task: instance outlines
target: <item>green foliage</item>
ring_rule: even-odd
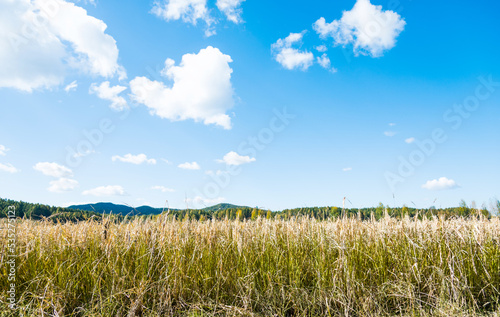
[[[5,218],[8,214],[8,206],[15,206],[16,217],[38,220],[47,219],[54,222],[58,221],[62,222],[71,221],[69,222],[85,221],[91,218],[99,220],[103,217],[98,213],[59,207],[55,207],[41,204],[36,204],[5,199],[0,199],[0,218]],[[124,217],[115,216],[116,220],[120,220]]]

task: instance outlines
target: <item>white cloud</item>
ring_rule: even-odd
[[[350,167],[345,167],[347,168],[343,168],[342,171],[347,172],[352,170],[352,168]]]
[[[292,45],[296,43],[300,43],[305,32],[304,30],[302,33],[290,33],[289,36],[284,39],[278,39],[278,41],[271,46],[273,54],[275,55],[275,60],[281,64],[285,68],[290,70],[299,68],[305,71],[312,65],[314,61],[314,57],[312,53],[307,51],[301,51],[295,48],[292,48]]]
[[[446,178],[447,177],[440,177],[442,178],[427,181],[423,186],[422,184],[422,188],[430,190],[441,190],[452,189],[460,187],[454,180]]]
[[[74,81],[67,85],[64,89],[66,92],[69,92],[73,90],[77,90],[76,89],[78,85],[76,80],[74,80]]]
[[[224,155],[223,159],[216,160],[218,161],[216,162],[223,163],[224,163],[228,165],[239,165],[256,161],[256,159],[248,156],[242,156],[237,153],[233,151],[232,151]]]
[[[61,179],[55,180],[50,182],[50,187],[48,187],[48,191],[58,193],[68,191],[70,191],[74,189],[78,186],[79,182],[73,179],[63,178],[59,178]]]
[[[206,25],[205,35],[210,36],[216,33],[211,26],[215,22],[209,13],[206,0],[159,0],[154,3],[151,13],[167,21],[177,20],[181,19],[185,22],[196,25],[198,20],[204,21]]]
[[[45,1],[39,0],[19,0],[17,1],[0,1],[0,8],[0,72],[0,87],[8,87],[30,92],[34,89],[50,88],[62,84],[68,72],[75,69],[85,73],[107,77],[118,75],[122,78],[126,76],[123,68],[117,63],[118,51],[115,40],[109,35],[105,33],[107,26],[103,21],[88,15],[86,10],[72,3],[60,0]]]
[[[184,162],[186,163],[179,164],[178,167],[182,169],[195,170],[199,170],[201,168],[197,162],[193,162],[189,163],[190,162]]]
[[[387,125],[391,126],[395,126],[397,124],[395,123],[390,123]]]
[[[231,21],[237,24],[243,22],[241,18],[242,11],[241,6],[242,2],[246,1],[244,0],[217,0],[216,5],[220,11],[224,13],[229,21]]]
[[[331,62],[329,58],[325,52],[321,57],[317,57],[317,63],[322,67],[328,70],[333,73],[337,72],[337,69],[333,67],[331,67]]]
[[[355,54],[371,55],[373,57],[381,56],[386,51],[394,47],[398,36],[403,30],[406,23],[398,13],[389,10],[383,11],[381,6],[372,5],[369,0],[358,0],[350,11],[344,11],[341,19],[326,23],[324,18],[322,17],[315,22],[313,26],[314,30],[323,38],[330,36],[333,38],[336,45],[343,45],[352,44]]]
[[[116,185],[110,185],[108,186],[103,186],[97,187],[93,189],[83,191],[82,194],[85,195],[89,195],[101,197],[102,196],[122,196],[126,195],[126,193],[122,186]]]
[[[89,94],[96,94],[100,98],[106,100],[111,101],[110,108],[120,111],[128,108],[128,105],[124,97],[118,95],[125,90],[126,90],[126,86],[115,85],[117,86],[110,86],[110,81],[106,81],[98,85],[96,83],[92,83],[89,89]]]
[[[64,178],[68,177],[73,176],[73,174],[72,170],[67,167],[63,165],[58,164],[54,162],[53,163],[47,162],[39,162],[34,166],[32,167],[36,170],[44,174],[45,175],[54,177],[59,178]]]
[[[7,151],[11,150],[7,148],[3,145],[0,145],[0,154],[1,156],[5,156]]]
[[[152,164],[156,164],[156,160],[154,159],[148,159],[146,155],[144,154],[133,155],[129,153],[123,156],[120,156],[116,155],[112,157],[112,161],[118,161],[135,164],[140,164],[145,163]]]
[[[409,144],[413,143],[414,141],[415,143],[415,138],[414,137],[410,137],[410,138],[405,139],[405,142]]]
[[[175,190],[173,189],[162,186],[152,186],[151,189],[156,190],[160,190],[162,192],[175,192]]]
[[[325,52],[327,51],[327,47],[324,45],[318,45],[320,46],[316,46],[315,49],[319,52]]]
[[[174,83],[169,87],[162,82],[152,81],[145,77],[137,77],[130,82],[131,98],[149,108],[151,114],[174,121],[192,119],[196,122],[202,121],[206,124],[215,124],[227,129],[231,129],[231,119],[225,112],[233,107],[234,102],[233,97],[234,93],[230,78],[232,70],[228,64],[232,61],[230,56],[222,53],[219,49],[209,46],[196,54],[185,54],[179,66],[174,66],[175,62],[171,59],[165,60],[165,68],[161,73]]]
[[[385,131],[384,134],[385,136],[392,137],[396,135],[398,133],[394,131]]]
[[[171,164],[173,163],[168,160],[163,158],[161,160],[167,164]]]
[[[19,172],[19,170],[13,166],[14,165],[7,163],[8,164],[4,164],[0,163],[0,171],[2,171],[10,173],[15,173]]]
[[[323,54],[321,57],[317,57],[318,64],[320,64],[320,66],[327,69],[330,68],[331,62],[327,54]]]

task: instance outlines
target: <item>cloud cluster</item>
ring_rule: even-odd
[[[452,189],[460,187],[454,180],[446,178],[447,177],[440,177],[442,178],[427,181],[423,186],[422,184],[422,188],[430,190],[441,190]]]
[[[410,144],[414,142],[415,142],[416,139],[413,137],[409,137],[411,138],[406,138],[405,141],[405,143]]]
[[[241,17],[242,12],[241,5],[245,0],[217,0],[216,5],[219,10],[225,14],[228,20],[237,24],[243,22],[242,18]]]
[[[344,11],[340,20],[335,20],[328,24],[323,16],[314,23],[313,28],[322,38],[332,37],[335,45],[353,45],[353,50],[355,54],[371,55],[373,57],[377,57],[382,56],[384,52],[394,47],[398,36],[403,30],[406,24],[405,20],[397,13],[389,10],[384,11],[381,6],[372,5],[369,0],[357,0],[353,8],[349,11]]]
[[[65,91],[69,93],[70,91],[75,90],[78,86],[77,81],[75,80],[73,81],[64,88]]]
[[[271,46],[276,61],[282,65],[285,68],[290,70],[295,69],[300,69],[304,71],[308,69],[312,65],[314,61],[314,55],[310,52],[306,51],[302,51],[296,48],[291,47],[295,44],[300,44],[304,35],[305,31],[299,33],[290,33],[286,38],[282,39],[278,39],[278,41]]]
[[[135,164],[137,165],[145,163],[150,164],[155,164],[158,162],[154,159],[148,159],[146,154],[131,155],[130,153],[123,156],[116,155],[112,157],[112,161],[118,161]]]
[[[0,144],[0,156],[6,156],[6,152],[10,150],[11,149],[6,148],[5,146]]]
[[[6,164],[0,163],[0,171],[2,171],[14,174],[15,172],[16,174],[19,170],[12,165],[13,164],[7,163]]]
[[[105,33],[107,26],[103,21],[88,15],[86,10],[72,3],[61,0],[46,1],[34,0],[20,0],[16,1],[0,1],[0,62],[0,87],[8,87],[30,92],[34,89],[50,88],[61,84],[69,71],[75,69],[84,73],[106,77],[112,77],[116,75],[123,79],[126,75],[123,68],[118,63],[118,50],[115,40],[109,35]]]
[[[156,190],[160,190],[160,191],[165,193],[166,192],[175,192],[175,190],[170,188],[164,187],[166,186],[162,186],[156,185],[158,186],[152,186],[151,189]]]
[[[40,162],[36,164],[35,164],[33,168],[38,171],[47,176],[56,177],[56,178],[69,177],[73,176],[73,174],[72,170],[65,166],[54,162],[50,163],[51,162]]]
[[[175,66],[175,62],[171,59],[167,59],[162,74],[173,83],[171,87],[160,81],[153,81],[145,77],[137,77],[130,82],[131,98],[137,102],[149,108],[151,114],[174,121],[192,119],[197,122],[202,121],[206,124],[215,124],[227,129],[231,129],[231,119],[225,112],[234,106],[233,94],[234,95],[231,79],[232,70],[229,64],[232,60],[230,56],[222,53],[219,49],[209,46],[195,54],[184,54],[180,66]]]
[[[178,167],[182,169],[193,170],[197,170],[201,169],[200,165],[196,162],[184,162],[186,163],[179,164]]]
[[[9,173],[13,174],[19,172],[19,170],[9,163],[4,164],[0,163],[0,171],[8,172]],[[6,148],[4,145],[0,145],[0,156],[6,156],[6,152],[7,152],[11,149]]]
[[[207,0],[160,0],[154,2],[154,3],[151,13],[167,21],[181,20],[192,25],[196,25],[198,21],[203,21],[205,24],[205,35],[208,37],[216,33],[214,26],[218,21],[210,14],[210,10],[207,6]],[[216,0],[216,7],[226,16],[227,20],[237,24],[243,22],[241,16],[242,12],[241,5],[245,0]]]
[[[32,167],[38,171],[47,176],[57,178],[57,180],[51,181],[50,185],[47,189],[51,192],[59,193],[73,190],[79,185],[78,181],[77,181],[69,177],[73,177],[73,171],[67,167],[54,162],[39,162]]]
[[[224,155],[223,159],[220,159],[216,161],[220,163],[224,163],[227,165],[235,165],[235,166],[252,162],[256,161],[256,159],[248,156],[243,156],[233,151],[232,151]]]
[[[70,191],[76,188],[79,184],[77,180],[66,178],[59,178],[59,179],[52,181],[50,181],[50,186],[48,187],[48,191],[53,192],[59,193],[60,192]]]
[[[96,94],[100,98],[106,100],[111,101],[110,108],[120,111],[128,108],[128,105],[124,97],[118,95],[128,88],[127,87],[118,85],[114,86],[110,86],[110,81],[104,81],[99,85],[92,83],[89,89],[89,94]]]

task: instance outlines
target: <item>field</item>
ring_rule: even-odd
[[[19,307],[15,312],[9,309],[6,302],[8,289],[6,260],[7,230],[1,232],[2,256],[0,286],[0,308],[3,316],[276,316],[500,316],[500,222],[498,218],[445,219],[420,220],[384,218],[379,221],[351,219],[318,221],[306,218],[287,220],[269,220],[260,218],[254,221],[223,220],[197,221],[178,221],[161,217],[153,219],[136,219],[121,222],[91,221],[56,223],[46,221],[18,220],[16,247],[18,253],[16,291]],[[4,218],[1,224],[4,229],[7,222]]]

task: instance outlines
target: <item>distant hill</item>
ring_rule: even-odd
[[[202,210],[210,212],[214,212],[216,211],[234,208],[249,208],[245,206],[240,206],[227,203],[221,203],[213,206],[207,207],[200,209]]]
[[[110,202],[101,202],[93,204],[73,205],[68,207],[68,208],[86,211],[93,211],[99,213],[101,213],[110,214],[108,213],[133,216],[134,215],[154,215],[161,214],[163,208],[156,208],[148,206],[132,207],[125,205],[109,203]],[[226,203],[223,203],[200,209],[200,210],[212,213],[221,210],[229,209],[234,208],[243,208],[240,206]],[[170,211],[179,211],[179,209],[172,209],[171,207]]]
[[[112,214],[129,215],[129,216],[136,215],[144,215],[159,214],[162,212],[162,208],[155,208],[148,206],[141,206],[136,208],[125,205],[109,203],[110,202],[98,202],[100,203],[77,205],[73,205],[67,208],[82,210],[87,211],[94,211],[98,213],[103,213],[107,214],[112,213]]]

